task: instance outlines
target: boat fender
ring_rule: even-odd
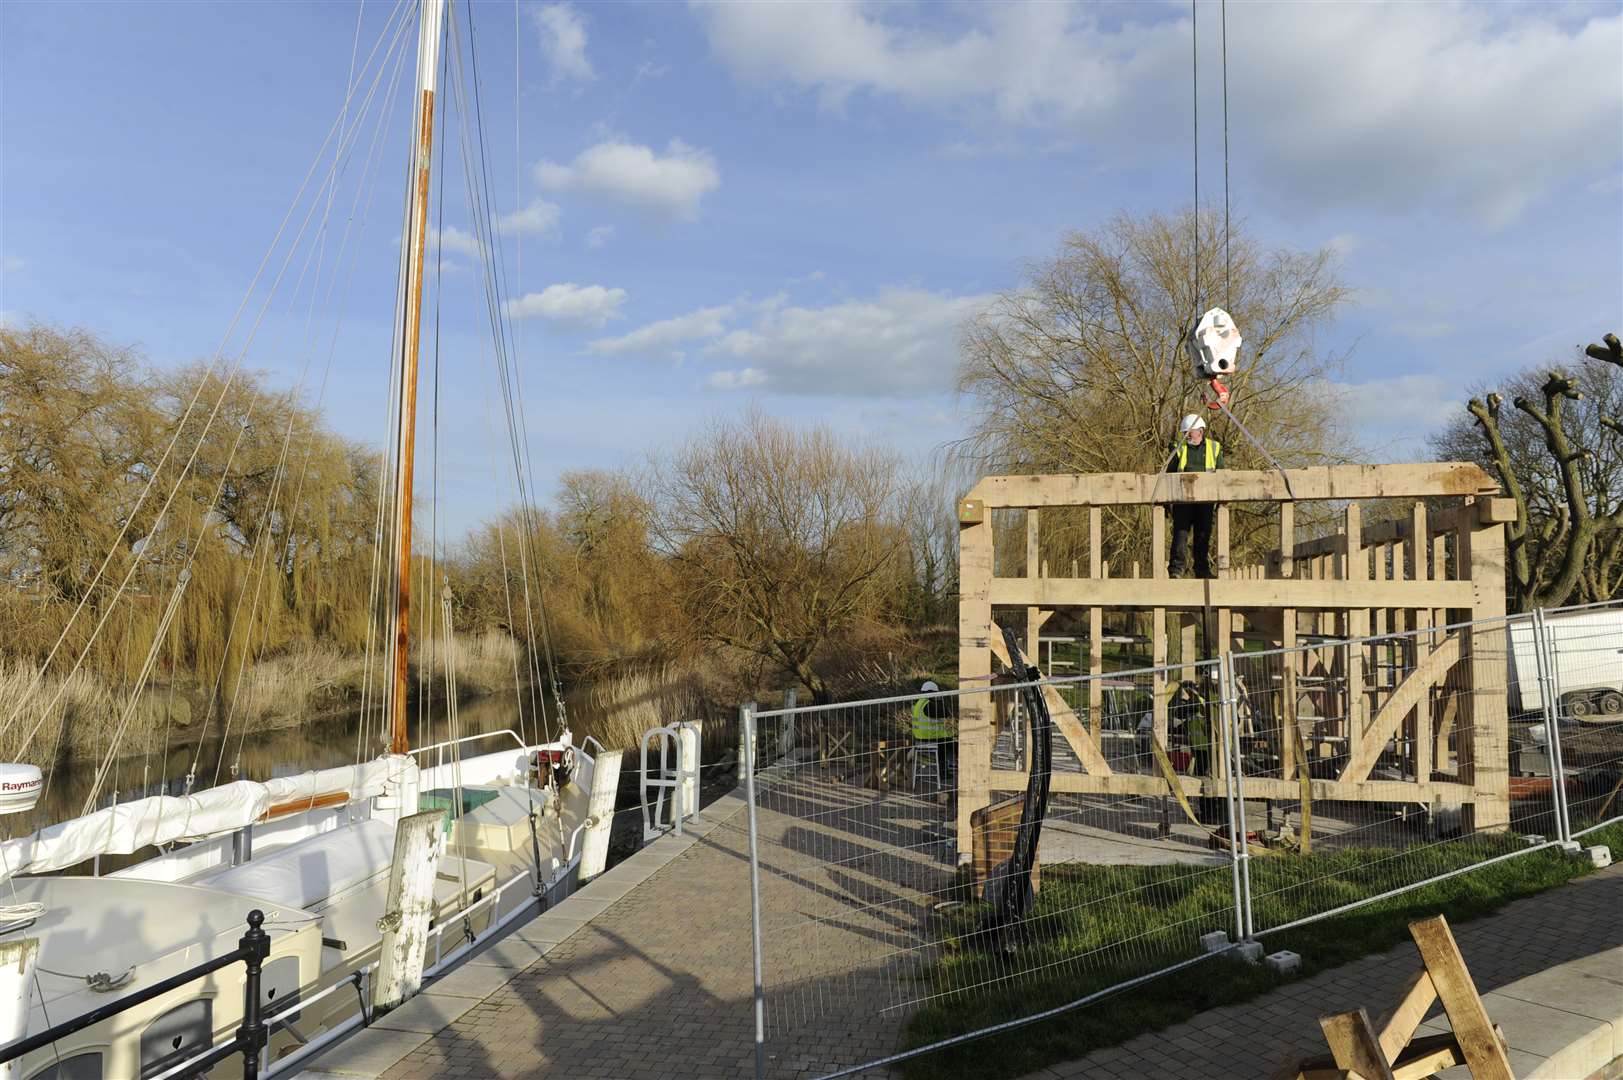
[[[43,788],[43,775],[40,767],[19,763],[0,763],[0,814],[11,814],[29,811],[35,807]]]

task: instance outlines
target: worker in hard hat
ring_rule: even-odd
[[[1176,503],[1172,510],[1173,540],[1168,572],[1170,577],[1180,577],[1189,562],[1190,541],[1193,537],[1195,577],[1212,578],[1209,558],[1211,534],[1215,517],[1215,503]],[[1187,414],[1181,421],[1178,438],[1173,446],[1166,470],[1173,473],[1214,471],[1223,468],[1223,448],[1218,440],[1207,435],[1205,420],[1196,414]]]

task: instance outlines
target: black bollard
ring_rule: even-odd
[[[267,1030],[262,1018],[261,985],[262,967],[270,952],[270,937],[262,928],[264,916],[261,910],[253,909],[247,916],[248,930],[239,942],[239,948],[243,951],[246,965],[243,1022],[237,1033],[237,1041],[243,1052],[244,1080],[259,1080],[261,1054],[267,1042]]]

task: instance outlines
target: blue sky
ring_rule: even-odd
[[[1176,211],[1190,194],[1189,5],[485,3],[456,7],[457,31],[477,42],[492,201],[505,220],[505,265],[534,466],[544,492],[564,469],[629,465],[744,403],[923,453],[964,430],[951,390],[956,327],[1073,228],[1090,228],[1117,212]],[[407,132],[409,64],[392,97],[380,81],[327,202],[317,150],[340,112],[353,63],[364,81],[388,54],[392,3],[88,4],[10,0],[0,8],[0,318],[86,326],[163,366],[243,354],[248,365],[319,400],[341,431],[381,444]],[[1356,299],[1321,343],[1349,355],[1347,404],[1364,437],[1392,461],[1414,454],[1468,386],[1623,327],[1623,8],[1618,4],[1235,4],[1227,11],[1234,210],[1267,245],[1334,249]],[[454,103],[450,105],[440,316],[443,517],[453,532],[505,501],[477,258],[471,244]],[[1204,193],[1218,198],[1221,157],[1218,5],[1199,3]],[[313,159],[317,176],[256,287],[249,283]],[[295,253],[260,319],[258,307],[289,248]],[[318,211],[296,246],[287,241],[310,206]],[[375,181],[363,167],[380,126]]]

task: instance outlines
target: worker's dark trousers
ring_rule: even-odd
[[[1215,515],[1215,504],[1174,504],[1172,508],[1173,538],[1169,574],[1177,577],[1189,563],[1189,547],[1192,534],[1194,550],[1194,569],[1196,578],[1211,578],[1210,556],[1210,543]]]

